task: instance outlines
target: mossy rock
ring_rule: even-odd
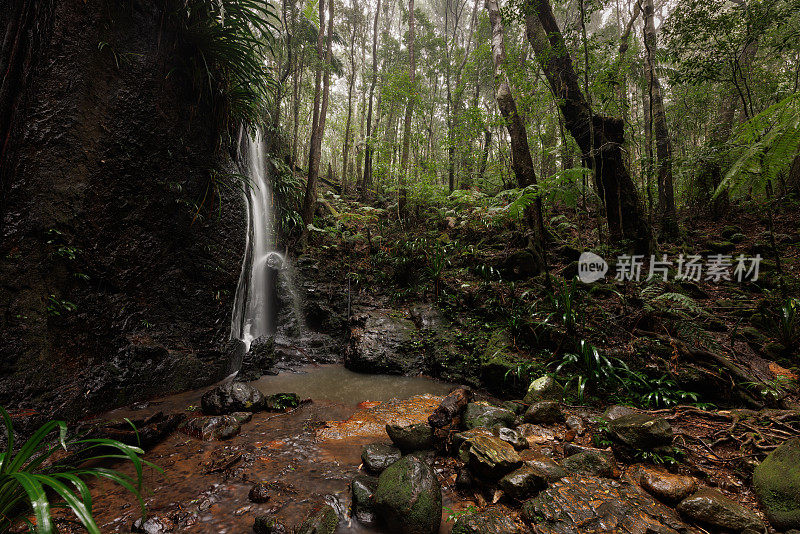
[[[463,422],[466,429],[471,429],[479,427],[483,427],[490,428],[496,425],[506,426],[507,427],[512,426],[516,418],[516,413],[507,409],[498,407],[483,403],[472,402],[468,404],[463,417]]]
[[[733,235],[740,234],[742,233],[742,228],[736,225],[729,225],[724,227],[720,232],[720,235],[723,239],[730,240]]]
[[[753,479],[754,488],[764,507],[767,517],[775,528],[785,530],[795,528],[800,528],[800,438],[793,438],[785,442],[769,454],[761,464],[755,468]]]
[[[729,241],[713,241],[707,243],[706,246],[711,252],[724,254],[730,252],[734,250],[736,246],[735,244]]]
[[[442,500],[441,487],[436,476],[431,467],[414,455],[409,455],[394,463],[383,472],[378,480],[378,485],[373,497],[375,509],[381,520],[390,532],[404,534],[435,534],[439,532],[442,510]]]
[[[337,530],[339,519],[337,513],[330,505],[324,505],[312,510],[304,521],[296,531],[296,534],[332,534]]]
[[[737,244],[743,242],[746,238],[745,234],[739,233],[735,233],[728,237],[728,240],[733,243]]]

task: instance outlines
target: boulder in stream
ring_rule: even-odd
[[[372,524],[376,522],[375,507],[373,500],[373,494],[377,488],[378,482],[377,478],[365,475],[357,475],[351,483],[352,501],[352,514],[360,523],[368,525]]]
[[[442,509],[442,496],[440,484],[432,468],[414,455],[409,455],[394,463],[381,474],[373,498],[377,514],[390,532],[402,534],[437,534],[440,528]]]
[[[472,402],[467,405],[463,420],[465,428],[470,429],[478,427],[483,427],[490,428],[496,425],[510,427],[514,422],[516,417],[515,413],[509,410],[483,403]]]
[[[414,425],[403,426],[388,424],[386,426],[386,431],[393,443],[402,451],[406,453],[421,450],[431,449],[434,445],[433,440],[433,429],[429,424],[425,423],[412,424]]]
[[[211,415],[222,415],[229,414],[233,412],[252,412],[261,410],[264,402],[264,397],[260,391],[254,387],[248,384],[239,382],[227,382],[212,389],[204,394],[201,399],[201,407],[204,414]]]
[[[363,446],[361,456],[363,464],[369,472],[376,474],[380,473],[403,456],[401,452],[398,448],[384,443],[374,443]]]

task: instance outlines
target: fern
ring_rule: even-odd
[[[774,181],[789,168],[793,159],[800,151],[800,93],[792,95],[769,107],[740,126],[731,140],[728,156],[731,160],[728,166],[726,174],[714,193],[714,199],[725,190],[737,191],[746,188],[764,187],[768,181]]]

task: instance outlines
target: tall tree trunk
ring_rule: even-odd
[[[485,0],[485,6],[488,12],[491,28],[491,40],[496,92],[496,99],[510,137],[512,162],[518,186],[523,188],[537,183],[536,176],[528,142],[526,129],[517,109],[504,68],[506,57],[502,20],[497,0]],[[538,197],[527,214],[528,220],[535,233],[535,238],[539,246],[543,246],[544,231],[540,196]]]
[[[654,13],[653,0],[643,0],[645,56],[645,67],[650,99],[651,115],[656,141],[656,146],[658,162],[658,206],[662,223],[661,234],[664,239],[674,239],[678,234],[678,227],[674,195],[672,168],[672,145],[668,129],[661,87],[656,71],[655,62],[655,57],[657,49],[657,39],[654,21]]]
[[[371,138],[372,130],[373,101],[375,88],[377,81],[377,50],[378,28],[379,17],[381,9],[381,0],[377,0],[373,29],[372,58],[372,78],[369,91],[368,108],[366,122],[366,133],[365,144],[363,180],[360,193],[360,197],[362,201],[368,199],[369,195],[368,193],[372,185],[372,175],[373,143]]]
[[[636,252],[649,253],[652,239],[651,230],[645,219],[637,190],[626,168],[622,151],[624,140],[624,126],[621,120],[596,114],[591,109],[581,89],[561,32],[547,0],[526,0],[527,8],[526,25],[527,35],[539,62],[559,103],[567,128],[575,139],[586,159],[592,162],[597,190],[604,204],[612,241],[632,240]]]
[[[414,0],[409,0],[409,34],[408,43],[409,65],[409,91],[404,120],[404,128],[402,146],[402,153],[398,175],[398,218],[403,219],[405,215],[405,208],[407,200],[407,193],[406,184],[407,178],[406,173],[410,172],[408,165],[412,118],[416,97],[416,83],[415,32],[415,23]]]
[[[303,235],[307,235],[307,226],[312,222],[316,204],[317,184],[319,177],[319,169],[321,158],[321,148],[324,132],[327,112],[330,82],[330,67],[332,55],[332,42],[334,7],[334,0],[328,0],[328,14],[327,47],[323,58],[323,41],[326,35],[323,30],[325,19],[325,0],[319,0],[320,26],[317,47],[320,63],[317,71],[315,87],[314,116],[312,123],[312,135],[309,153],[309,166],[307,186],[302,209],[302,214],[304,226]],[[319,95],[319,85],[320,77],[322,77],[322,96]]]
[[[348,161],[350,145],[350,134],[352,117],[353,99],[353,94],[356,77],[355,60],[355,41],[358,24],[357,25],[355,15],[352,20],[353,27],[350,42],[350,63],[351,67],[350,78],[348,86],[348,103],[343,153],[343,161],[341,183],[343,195],[347,190]],[[357,10],[357,2],[354,1],[353,6],[354,11]]]

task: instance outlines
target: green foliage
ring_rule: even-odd
[[[174,25],[178,28],[182,43],[187,49],[185,54],[179,54],[186,62],[186,69],[198,93],[203,95],[211,106],[220,132],[224,132],[234,125],[243,122],[253,126],[263,124],[268,116],[273,95],[278,83],[264,60],[272,53],[272,46],[281,25],[274,6],[269,1],[247,0],[188,0],[175,2],[171,17]]]
[[[649,408],[664,408],[684,403],[696,403],[700,400],[697,393],[681,390],[675,381],[665,374],[658,378],[654,379],[650,379],[642,375],[637,375],[639,383],[637,384],[641,390],[638,400],[640,405]]]
[[[602,354],[599,349],[585,340],[579,340],[577,351],[565,353],[557,360],[551,362],[555,373],[569,372],[570,377],[566,385],[567,390],[574,381],[579,401],[583,402],[586,388],[595,389],[611,385],[622,385],[628,387],[625,378],[630,372],[628,367],[621,359],[608,357]]]
[[[573,278],[571,281],[565,280],[561,282],[555,282],[557,291],[547,290],[547,299],[553,311],[546,315],[544,322],[547,322],[554,317],[558,318],[566,329],[568,334],[572,335],[576,334],[583,323],[583,306],[579,299],[577,282],[577,278]]]
[[[53,316],[59,316],[76,311],[78,307],[73,303],[64,299],[59,299],[56,295],[52,294],[48,296],[46,311],[47,310],[48,315]]]
[[[790,298],[785,301],[775,308],[769,308],[766,310],[768,324],[778,340],[786,349],[790,351],[797,347],[800,341],[800,299],[794,298]]]
[[[732,138],[728,155],[730,162],[724,177],[714,193],[715,197],[727,189],[733,192],[749,192],[755,189],[765,187],[768,182],[774,182],[787,172],[793,160],[800,150],[800,94],[793,94],[768,108],[741,125]]]
[[[82,439],[66,442],[67,427],[63,421],[51,421],[43,425],[18,449],[14,449],[14,433],[11,419],[8,413],[0,406],[0,413],[4,422],[6,433],[5,447],[0,454],[0,531],[7,532],[10,528],[28,523],[32,532],[39,534],[51,534],[57,532],[51,517],[51,507],[66,507],[72,511],[82,526],[91,534],[101,534],[93,518],[91,491],[84,480],[88,478],[106,479],[118,484],[136,497],[143,515],[146,511],[141,495],[141,489],[143,466],[156,467],[141,459],[142,450],[111,439]],[[75,467],[61,463],[56,455],[59,449],[70,452],[81,461],[81,465],[92,464],[106,460],[127,460],[133,464],[137,475],[135,479],[118,471],[102,467]],[[49,442],[55,432],[57,439],[57,446]],[[53,496],[63,502],[51,503]],[[28,520],[32,515],[35,519],[35,526]]]

